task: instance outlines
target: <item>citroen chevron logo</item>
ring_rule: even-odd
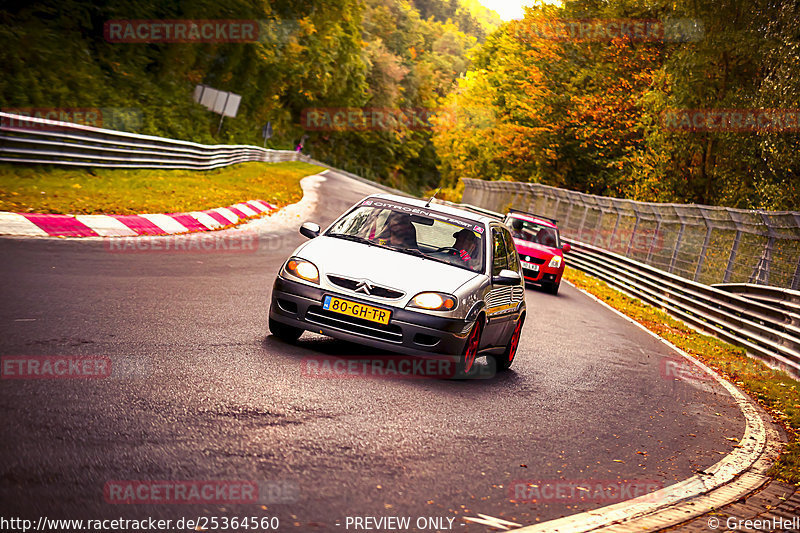
[[[355,292],[362,292],[369,295],[374,287],[366,280],[364,280],[359,282],[355,289]]]

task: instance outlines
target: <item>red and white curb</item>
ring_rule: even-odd
[[[277,207],[261,200],[251,200],[227,207],[184,213],[124,215],[82,215],[40,214],[0,212],[0,235],[55,237],[120,237],[170,235],[215,230],[235,225],[251,219],[275,212]]]

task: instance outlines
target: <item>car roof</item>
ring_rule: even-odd
[[[558,228],[556,224],[549,220],[537,217],[536,216],[518,212],[508,213],[507,217],[513,218],[517,218],[542,225],[557,229]]]
[[[500,223],[499,219],[468,210],[456,208],[434,202],[432,202],[426,207],[428,201],[409,197],[382,193],[368,196],[371,198],[378,198],[400,202],[405,204],[436,211],[442,213],[456,216],[487,225],[491,222]]]

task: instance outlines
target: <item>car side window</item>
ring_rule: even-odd
[[[492,229],[493,247],[493,251],[492,276],[499,275],[500,271],[508,268],[508,252],[502,232],[497,228]]]
[[[508,269],[515,271],[521,274],[521,267],[519,257],[511,233],[507,230],[503,228],[503,234],[505,238],[507,253],[507,261]]]

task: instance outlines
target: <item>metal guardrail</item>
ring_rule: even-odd
[[[83,125],[0,112],[0,162],[27,163],[114,168],[152,168],[210,170],[234,164],[253,161],[266,162],[309,161],[308,157],[293,151],[273,150],[247,145],[205,145],[191,142],[105,129]]]
[[[745,348],[750,353],[800,377],[800,301],[794,296],[800,293],[771,288],[731,285],[720,288],[689,280],[620,254],[578,241],[573,241],[573,250],[568,259],[568,263],[676,316],[697,328]],[[274,162],[298,160],[321,164],[297,152],[272,150],[246,145],[204,145],[185,141],[142,135],[0,112],[0,161],[11,162],[119,168],[161,168],[207,170],[248,161]],[[472,194],[472,209],[491,216],[503,216],[489,209],[506,209],[498,204],[497,194],[491,200],[484,195]],[[522,194],[527,203],[520,207],[545,212],[531,201],[533,184],[501,185],[503,191],[513,189],[512,200]],[[589,209],[587,205],[582,216],[578,236],[582,235]],[[619,211],[612,235],[617,232],[623,213]],[[476,183],[466,184],[474,192],[481,187]],[[558,202],[550,214],[559,217]],[[711,235],[711,226],[707,227],[706,246]],[[742,230],[738,229],[736,243],[740,240]],[[572,204],[565,219],[569,222]],[[639,217],[631,234],[636,233]],[[27,127],[14,125],[23,121]],[[796,216],[800,227],[800,212]]]
[[[628,294],[663,310],[697,329],[743,348],[751,355],[800,379],[800,292],[780,288],[746,284],[731,284],[719,287],[706,285],[679,276],[617,253],[579,241],[569,240],[572,249],[566,256],[566,264],[599,278]],[[503,217],[501,213],[482,207],[479,211],[490,216]],[[453,206],[475,207],[443,202]]]
[[[503,212],[510,208],[517,208],[558,219],[561,232],[566,238],[607,249],[692,280],[707,284],[722,283],[747,283],[800,289],[800,211],[772,211],[736,209],[712,206],[641,202],[586,194],[534,183],[464,179],[463,202]]]
[[[633,296],[662,309],[696,328],[733,344],[743,347],[752,355],[795,376],[800,378],[800,314],[792,310],[730,292],[721,288],[706,285],[669,273],[636,260],[585,243],[570,241],[573,246],[566,263],[599,278]]]
[[[760,285],[740,283],[742,284],[716,284],[712,286],[753,300],[761,302],[797,315],[800,321],[800,291]]]

